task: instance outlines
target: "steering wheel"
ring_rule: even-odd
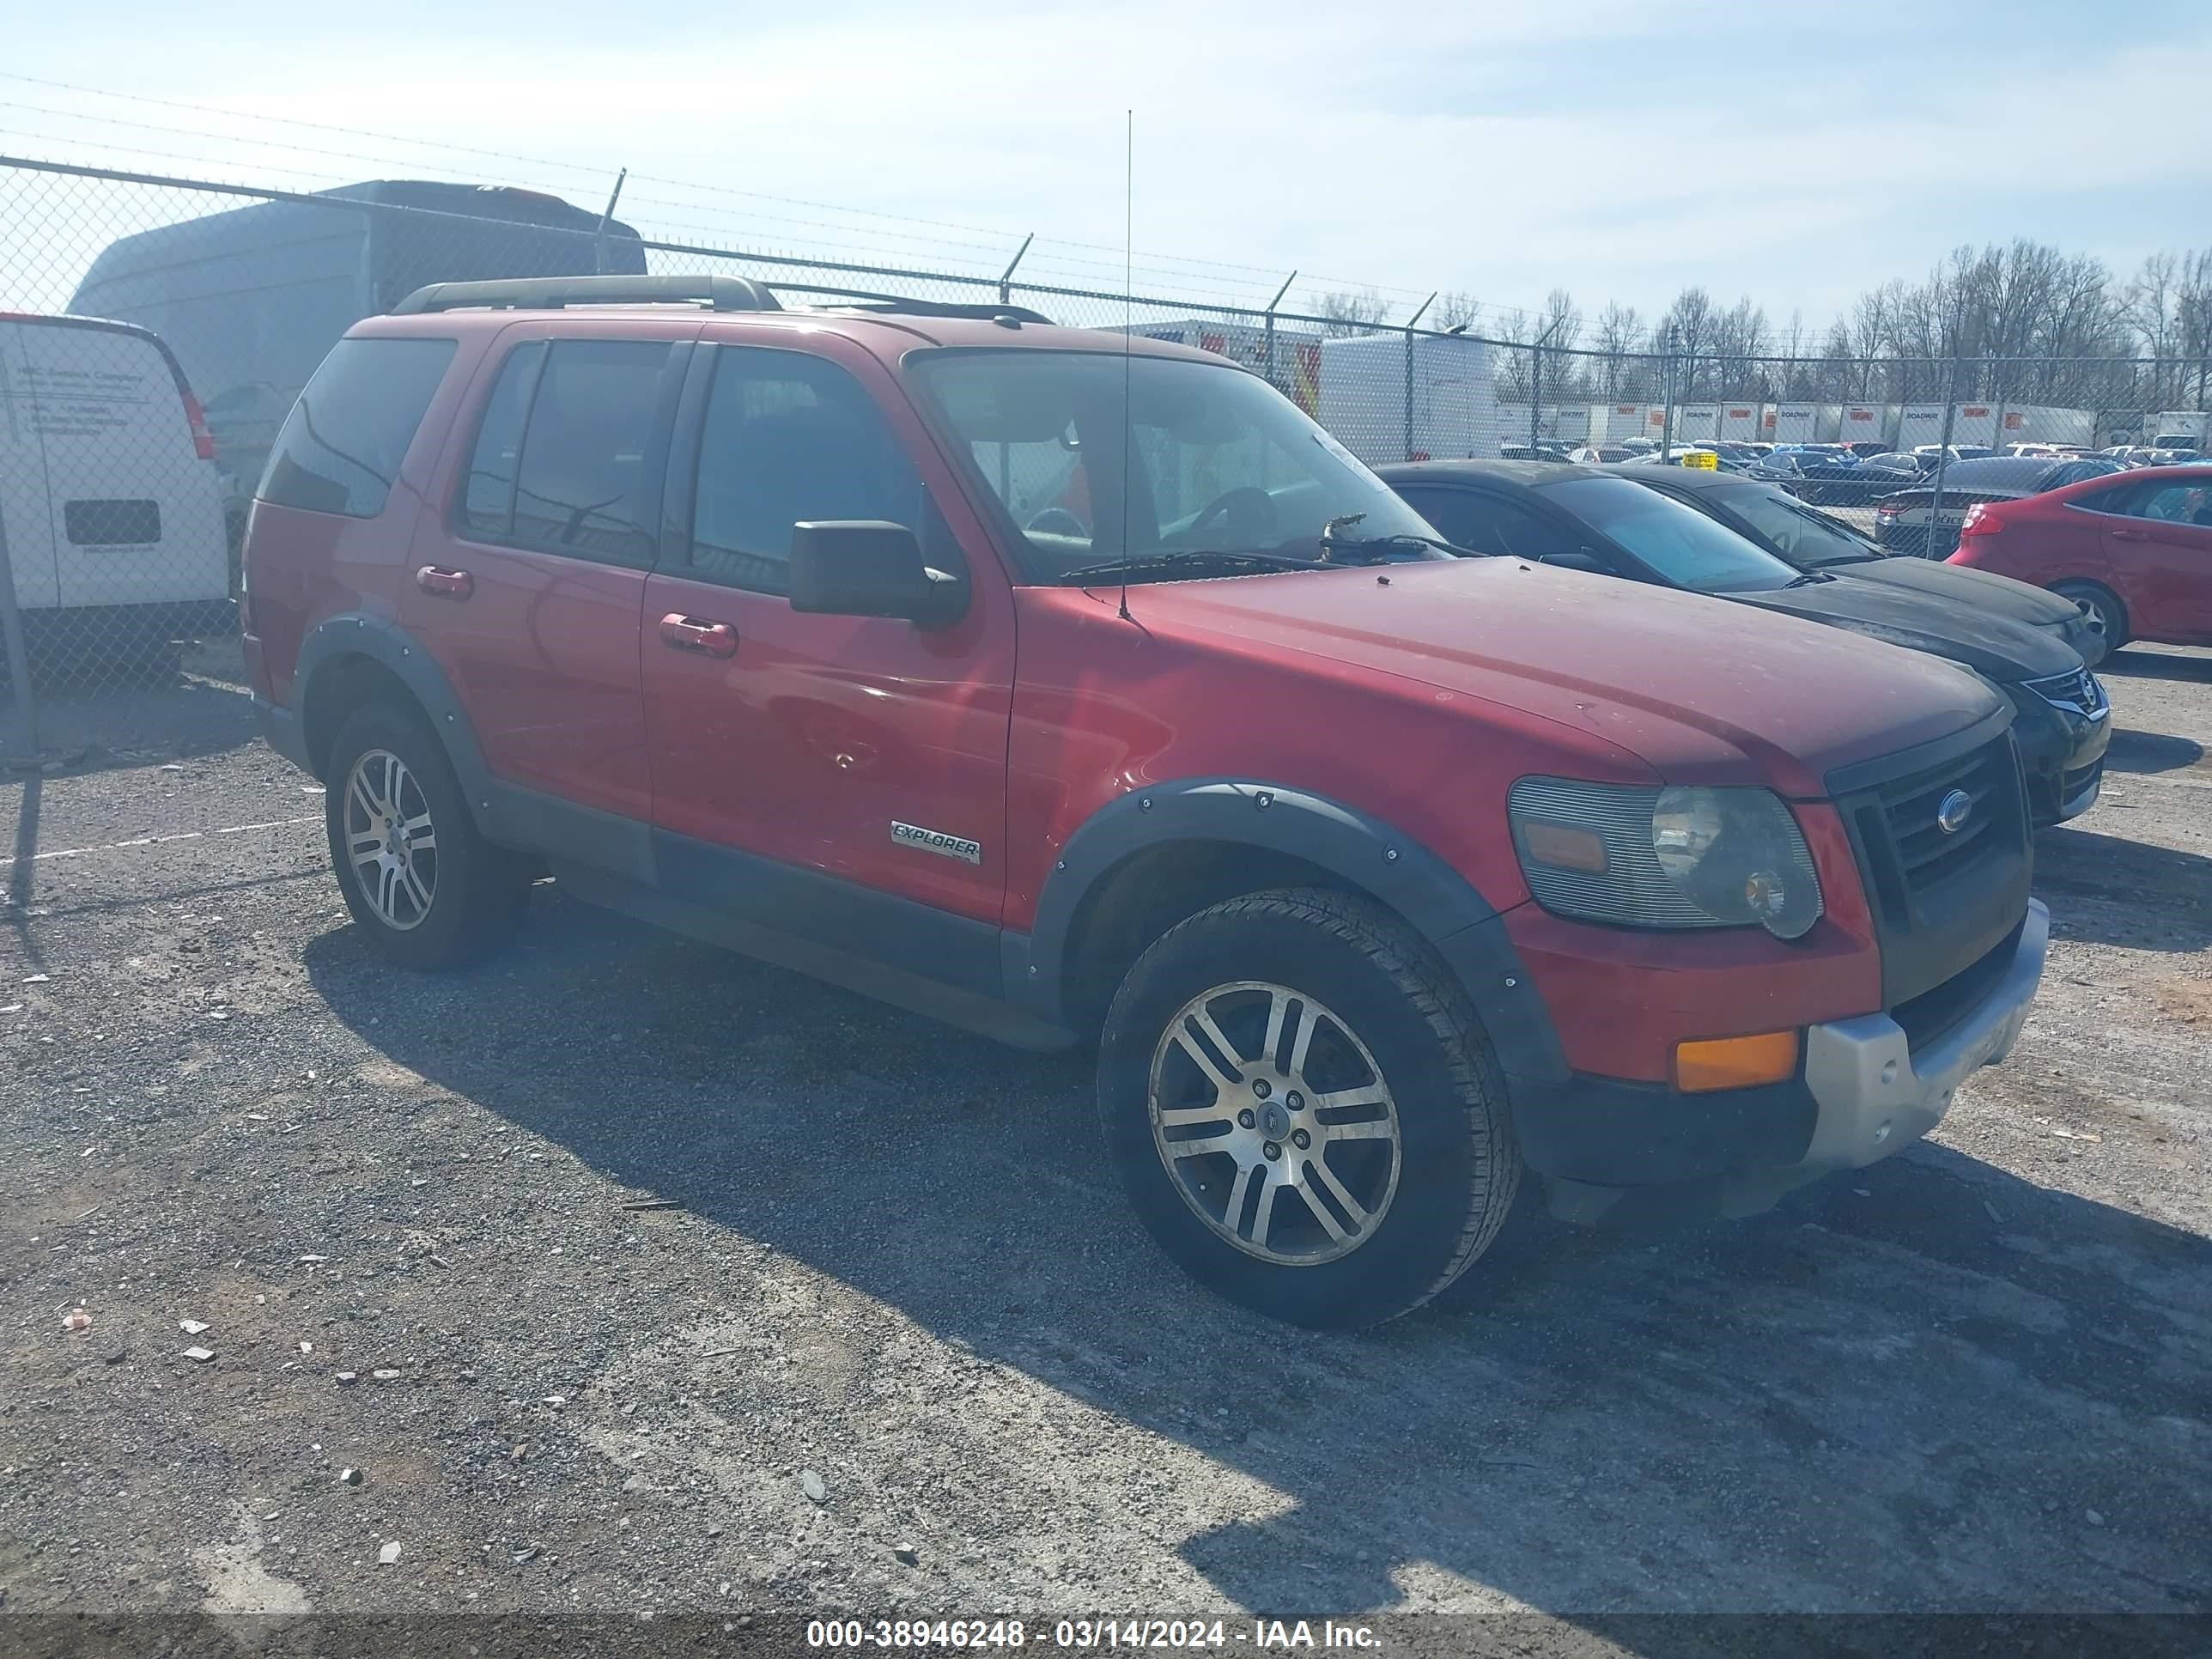
[[[1267,491],[1255,486],[1240,486],[1224,492],[1200,510],[1191,521],[1187,534],[1194,536],[1217,517],[1224,517],[1239,525],[1255,539],[1263,538],[1276,527],[1279,514],[1275,501]]]
[[[1090,531],[1071,510],[1059,506],[1047,507],[1034,515],[1024,526],[1025,531],[1052,535],[1081,538],[1089,537]]]

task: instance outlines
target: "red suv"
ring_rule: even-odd
[[[1585,1219],[1650,1203],[1757,1209],[1796,1182],[1888,1155],[1936,1123],[1961,1080],[2007,1052],[2029,1010],[2045,949],[2008,704],[1950,666],[1813,623],[1514,561],[1446,558],[1415,513],[1262,379],[1198,350],[1054,326],[1026,311],[896,302],[791,312],[744,282],[612,277],[441,286],[351,330],[301,396],[264,477],[246,542],[248,658],[270,740],[325,783],[337,878],[362,930],[400,963],[441,966],[496,939],[545,869],[568,892],[1028,1046],[1097,1042],[1103,1137],[1137,1211],[1171,1256],[1227,1297],[1299,1322],[1361,1325],[1405,1312],[1451,1281],[1493,1238],[1527,1167],[1547,1178],[1556,1209]]]

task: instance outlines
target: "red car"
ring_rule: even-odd
[[[2038,987],[2048,915],[2030,896],[2029,815],[2005,698],[1947,664],[1814,623],[1513,560],[1449,558],[1417,513],[1266,381],[1211,353],[1068,329],[1012,307],[892,303],[789,312],[751,283],[665,276],[442,284],[351,329],[304,390],[264,476],[246,540],[245,644],[270,742],[323,781],[337,881],[364,938],[403,966],[452,963],[509,932],[543,872],[563,891],[1030,1047],[1096,1043],[1104,1149],[1153,1236],[1206,1285],[1267,1313],[1316,1325],[1374,1323],[1433,1296],[1496,1236],[1525,1168],[1574,1216],[1687,1200],[1752,1210],[1803,1179],[1886,1158],[1936,1124],[1961,1083],[2011,1047]]]
[[[2212,645],[2212,464],[2144,469],[2092,479],[2020,500],[1972,506],[1961,526],[1959,549],[1948,561],[2033,583],[2090,606],[2100,617],[2111,649],[2133,640],[2184,645]]]

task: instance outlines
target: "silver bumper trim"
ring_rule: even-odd
[[[1796,1172],[1806,1176],[1872,1164],[1924,1136],[1942,1121],[1959,1085],[1977,1069],[2005,1058],[2027,1018],[2044,970],[2050,915],[2042,902],[2032,900],[2012,959],[1987,998],[1941,1037],[1914,1054],[1904,1030],[1888,1014],[1875,1014],[1814,1026],[1808,1032],[1804,1077],[1818,1109],[1814,1135]]]

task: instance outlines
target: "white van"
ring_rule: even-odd
[[[211,435],[172,352],[158,337],[136,325],[85,318],[0,312],[0,533],[32,662],[64,669],[97,669],[103,660],[139,657],[173,639],[227,631],[233,626],[226,530]]]

